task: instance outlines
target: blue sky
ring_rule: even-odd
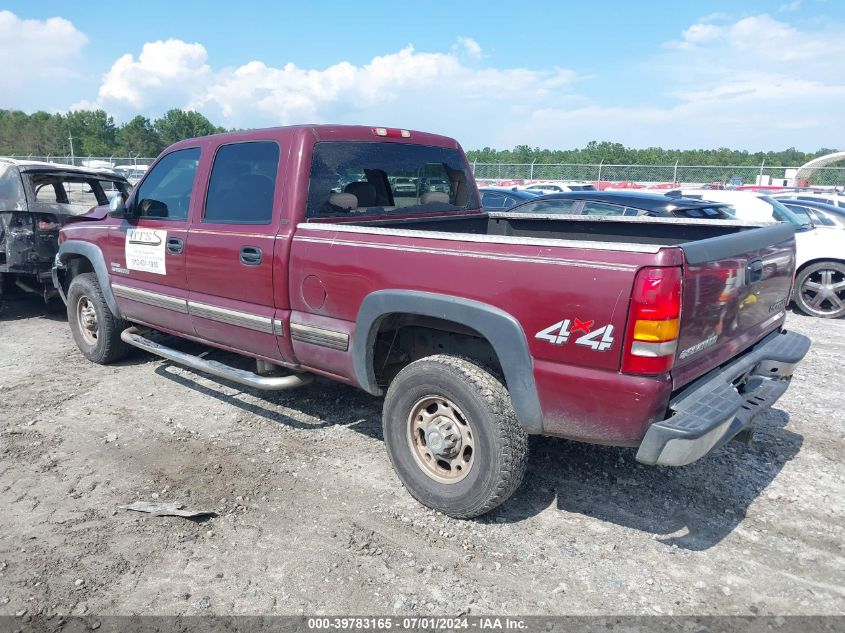
[[[425,129],[455,136],[467,147],[509,147],[521,143],[549,147],[574,147],[593,139],[617,141],[634,146],[708,147],[725,146],[758,149],[841,147],[845,123],[845,2],[816,0],[677,2],[438,2],[416,3],[382,2],[162,2],[155,0],[133,5],[54,2],[5,2],[0,8],[0,69],[0,108],[61,111],[74,107],[103,107],[120,121],[139,113],[153,117],[172,107],[194,107],[221,125],[243,127],[306,122],[363,123]]]

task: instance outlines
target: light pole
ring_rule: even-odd
[[[72,134],[69,134],[69,137],[68,137],[70,144],[71,161],[71,165],[75,165],[74,154],[73,143],[73,139]]]

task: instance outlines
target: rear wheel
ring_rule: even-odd
[[[521,483],[526,469],[528,451],[527,436],[515,416],[507,389],[499,379],[473,360],[447,355],[437,355],[413,362],[397,374],[388,391],[384,406],[384,438],[394,469],[412,496],[425,505],[457,518],[471,518],[488,512],[508,499]]]
[[[832,261],[825,261],[808,266],[799,273],[796,279],[794,299],[799,309],[807,315],[825,318],[838,318],[845,315],[845,264]]]
[[[69,286],[67,297],[67,314],[73,337],[79,349],[87,359],[100,364],[106,364],[120,359],[126,356],[131,347],[120,339],[120,334],[127,326],[126,322],[114,316],[105,301],[95,273],[83,273],[74,277]]]

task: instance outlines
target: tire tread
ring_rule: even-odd
[[[526,471],[528,458],[528,436],[516,417],[507,388],[491,371],[471,358],[446,354],[441,354],[423,358],[403,368],[391,385],[386,401],[391,399],[391,389],[399,383],[398,379],[402,374],[419,370],[424,365],[434,364],[441,370],[445,369],[469,386],[476,396],[480,398],[496,422],[492,429],[497,438],[499,470],[495,473],[496,482],[487,494],[466,507],[442,511],[455,518],[466,519],[485,514],[500,505],[512,495],[522,482]]]
[[[103,345],[93,354],[87,354],[82,350],[84,355],[91,360],[99,364],[108,364],[122,359],[129,353],[131,346],[127,345],[119,336],[128,325],[126,321],[115,316],[111,311],[106,302],[96,274],[91,271],[74,276],[68,290],[68,318],[72,327],[76,321],[75,316],[70,313],[75,310],[74,303],[71,298],[74,294],[74,285],[81,285],[90,298],[99,304],[100,310],[98,317],[99,334],[97,339],[103,341]]]

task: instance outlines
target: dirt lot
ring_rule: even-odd
[[[452,520],[419,506],[403,489],[390,467],[381,440],[379,399],[325,380],[299,391],[266,395],[226,386],[138,352],[120,365],[101,367],[85,361],[73,345],[64,316],[47,314],[39,303],[16,298],[0,319],[0,613],[129,614],[509,613],[514,614],[845,614],[845,396],[843,392],[845,321],[825,322],[790,314],[787,325],[814,338],[814,345],[785,397],[760,420],[753,445],[734,443],[699,463],[675,470],[637,466],[632,449],[593,447],[555,439],[531,438],[532,459],[526,481],[511,501],[487,518],[465,522]],[[220,514],[204,522],[147,516],[118,508],[137,500],[173,501]]]

